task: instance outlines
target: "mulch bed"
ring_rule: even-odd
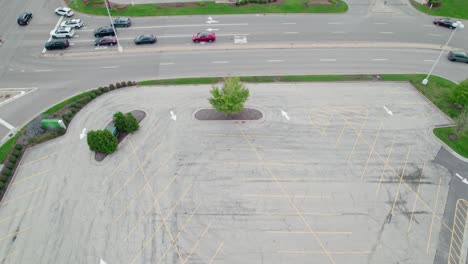
[[[258,120],[262,118],[263,116],[262,112],[256,109],[249,108],[245,108],[243,111],[237,114],[231,115],[227,115],[218,111],[214,109],[201,109],[196,112],[194,116],[198,120],[206,121],[209,120],[213,121],[216,120],[237,120],[241,121],[250,120]]]
[[[145,118],[146,114],[144,111],[139,110],[136,110],[129,112],[137,119],[138,123],[142,123],[140,122]],[[109,154],[102,153],[98,152],[95,152],[95,160],[99,162],[105,159]],[[117,138],[119,145],[129,134],[130,133],[126,133],[120,132]],[[113,121],[110,121],[105,127],[111,126],[112,125],[113,127]]]

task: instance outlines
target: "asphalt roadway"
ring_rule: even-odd
[[[451,229],[443,216],[452,177],[451,172],[434,160],[441,146],[429,128],[451,121],[408,83],[354,82],[349,83],[248,84],[251,90],[250,106],[260,109],[265,116],[261,121],[247,122],[198,121],[192,116],[197,109],[210,106],[206,99],[210,86],[146,87],[122,89],[100,97],[82,110],[72,122],[65,136],[28,151],[21,163],[16,177],[0,207],[0,256],[4,263],[28,264],[55,263],[98,263],[101,259],[108,263],[345,263],[431,263],[435,256],[440,232]],[[139,131],[121,144],[118,152],[97,163],[80,135],[85,127],[90,130],[102,128],[115,111],[127,111],[141,109],[147,114]],[[170,110],[177,116],[171,120]]]

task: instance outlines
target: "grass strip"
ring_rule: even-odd
[[[448,136],[449,134],[454,132],[454,128],[452,127],[446,127],[442,128],[435,128],[433,131],[436,136],[447,145],[463,157],[468,158],[468,132],[466,132],[462,135],[460,135],[456,141],[451,140]]]
[[[435,8],[430,8],[425,5],[421,4],[414,0],[410,0],[411,4],[418,10],[425,13],[435,16],[440,16],[457,18],[468,19],[468,4],[467,0],[446,0],[442,1],[442,6]]]
[[[252,4],[234,7],[230,4],[226,3],[204,2],[196,2],[196,6],[180,7],[165,7],[164,4],[142,4],[130,5],[126,9],[121,11],[111,10],[111,15],[120,16],[162,16],[185,15],[204,15],[227,14],[238,14],[281,13],[342,13],[348,11],[348,5],[341,0],[335,0],[333,4],[313,4],[306,7],[304,3],[309,2],[304,0],[285,0],[284,4]],[[69,6],[79,12],[96,15],[107,15],[106,7],[90,7],[81,0],[70,1]]]
[[[82,98],[88,95],[90,93],[88,92],[83,92],[83,93],[76,95],[61,102],[53,106],[43,113],[51,115],[58,111],[65,106]]]
[[[15,144],[17,139],[21,133],[23,131],[21,130],[20,130],[11,138],[7,141],[1,146],[0,147],[0,163],[4,164],[3,163],[6,158]]]

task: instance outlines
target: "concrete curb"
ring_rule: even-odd
[[[95,56],[115,55],[122,54],[155,53],[173,52],[214,51],[239,50],[274,49],[320,49],[343,48],[368,48],[383,49],[387,48],[410,49],[416,49],[443,50],[450,51],[455,50],[455,48],[441,45],[414,43],[393,43],[389,42],[365,43],[361,42],[349,43],[302,43],[256,44],[240,44],[200,45],[192,45],[188,46],[184,45],[178,45],[157,47],[141,48],[125,48],[121,54],[116,50],[81,51],[73,52],[47,53],[42,54],[38,57],[72,57]]]

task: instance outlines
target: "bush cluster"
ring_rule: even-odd
[[[125,116],[122,112],[119,112],[115,113],[113,118],[114,124],[118,131],[121,132],[128,133],[132,133],[138,130],[139,128],[139,124],[135,117],[130,113],[125,114]]]
[[[107,154],[111,154],[112,153],[116,150],[118,145],[118,141],[116,137],[108,130],[98,130],[94,131],[89,131],[87,134],[87,142],[90,148],[90,150]]]
[[[255,3],[264,4],[274,2],[276,2],[276,0],[236,0],[235,3],[235,5],[242,5],[250,3]]]

